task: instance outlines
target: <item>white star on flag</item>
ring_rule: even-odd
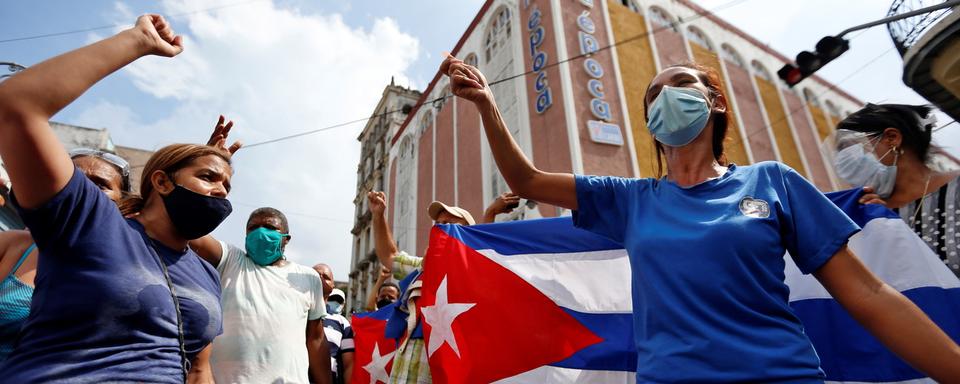
[[[375,384],[378,382],[389,383],[389,375],[386,371],[386,367],[392,359],[396,351],[391,352],[384,355],[380,355],[379,346],[375,344],[371,362],[363,367],[371,376],[370,384]]]
[[[448,343],[459,358],[460,355],[455,336],[452,330],[452,324],[458,316],[472,308],[477,303],[448,303],[447,290],[447,278],[445,275],[436,293],[436,301],[434,305],[422,308],[422,313],[426,322],[431,325],[430,338],[428,348],[428,356],[432,356],[444,343]]]

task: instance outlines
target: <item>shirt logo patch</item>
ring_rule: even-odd
[[[739,203],[739,208],[742,214],[748,217],[759,218],[765,218],[769,217],[770,213],[769,205],[766,201],[749,196],[745,196]]]

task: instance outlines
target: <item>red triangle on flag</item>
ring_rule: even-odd
[[[351,321],[351,326],[354,332],[354,339],[355,347],[351,383],[376,384],[380,382],[389,384],[389,376],[392,366],[392,360],[396,346],[396,341],[385,337],[386,320],[375,318],[371,316],[359,316],[353,315]]]
[[[418,301],[418,306],[424,313],[424,331],[432,376],[435,383],[487,383],[506,378],[552,363],[564,360],[583,348],[601,342],[600,338],[576,320],[540,291],[517,275],[467,246],[438,227],[431,230],[430,243],[424,264],[422,296]]]

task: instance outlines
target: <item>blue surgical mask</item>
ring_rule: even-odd
[[[338,302],[329,302],[327,305],[328,313],[331,314],[341,314],[343,304]]]
[[[274,263],[283,256],[283,238],[289,236],[278,231],[262,227],[252,231],[247,234],[245,243],[247,256],[255,263],[261,266],[266,266]]]
[[[704,95],[696,89],[680,87],[663,86],[660,93],[651,105],[647,125],[649,130],[660,143],[673,147],[679,147],[691,143],[705,128],[710,116],[710,108]]]
[[[866,151],[864,143],[857,143],[840,150],[837,154],[835,160],[835,169],[838,176],[854,186],[868,186],[873,188],[876,194],[885,199],[891,195],[894,189],[897,171],[897,162],[899,153],[893,148],[889,150],[879,158],[871,151]],[[889,166],[885,165],[880,161],[892,151],[895,157],[893,165]]]

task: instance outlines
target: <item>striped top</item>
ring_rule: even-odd
[[[918,199],[900,208],[895,210],[908,225],[913,223],[912,228],[933,250],[955,275],[960,276],[960,180],[959,176],[937,190],[932,192],[923,199]]]

